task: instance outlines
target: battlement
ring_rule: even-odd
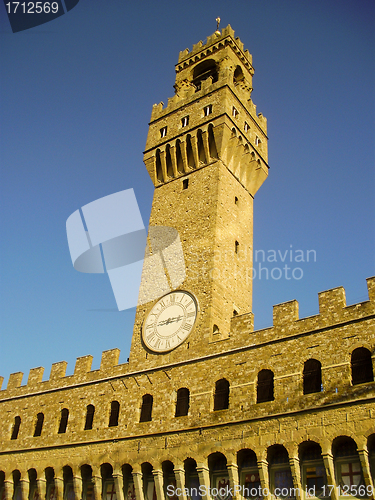
[[[266,131],[266,118],[260,113],[256,115],[256,108],[250,97],[252,89],[252,78],[254,71],[252,64],[252,57],[248,50],[244,51],[243,44],[238,37],[234,38],[234,31],[229,25],[220,32],[218,31],[208,37],[205,44],[201,41],[194,45],[192,50],[186,49],[180,52],[178,62],[175,68],[176,72],[175,95],[169,98],[165,108],[163,102],[154,105],[152,111],[151,122],[158,120],[172,112],[183,104],[184,106],[216,90],[224,85],[228,85],[236,89],[237,96],[255,121],[263,131]],[[208,77],[204,77],[197,87],[196,74],[197,67],[202,68],[202,64],[206,65],[202,71],[210,73]],[[235,68],[239,68],[240,76],[234,76]],[[210,72],[216,64],[216,68],[211,75]]]
[[[247,313],[232,318],[232,330],[229,340],[229,344],[225,343],[225,347],[232,349],[251,347],[271,342],[303,335],[313,334],[337,326],[353,323],[370,316],[375,315],[375,277],[370,277],[367,281],[369,300],[361,303],[346,306],[345,291],[343,286],[325,291],[319,293],[319,314],[305,318],[299,318],[298,309],[298,301],[294,300],[275,305],[273,309],[273,327],[254,331],[253,313]],[[42,381],[44,370],[41,366],[30,370],[26,385],[22,385],[23,373],[17,372],[10,375],[6,389],[0,390],[0,400],[10,397],[14,397],[46,391],[51,391],[77,386],[84,385],[132,374],[128,363],[118,364],[120,353],[119,348],[103,351],[99,370],[91,370],[93,357],[89,355],[77,358],[73,375],[66,376],[67,361],[53,363],[48,381]],[[357,337],[354,328],[350,336]],[[0,376],[0,389],[4,378]]]
[[[244,45],[241,41],[239,37],[234,37],[235,32],[229,25],[221,30],[221,35],[217,30],[213,35],[208,36],[205,44],[201,41],[193,45],[193,49],[191,51],[187,48],[179,53],[178,63],[176,66],[176,71],[179,64],[183,63],[199,53],[208,49],[212,46],[218,43],[222,43],[226,38],[228,41],[228,43],[232,43],[235,50],[240,52],[246,60],[249,65],[252,65],[252,56],[247,49],[244,52]]]

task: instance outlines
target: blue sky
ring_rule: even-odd
[[[348,304],[367,300],[366,278],[375,274],[374,130],[375,102],[375,3],[371,0],[330,0],[166,1],[83,0],[67,14],[47,24],[13,35],[2,3],[0,7],[0,117],[1,121],[0,156],[1,174],[0,313],[0,369],[5,389],[9,373],[23,371],[26,384],[29,368],[45,366],[44,379],[48,379],[52,362],[68,361],[67,374],[73,373],[76,356],[94,355],[93,368],[99,367],[102,350],[120,347],[122,363],[128,358],[135,310],[118,312],[107,275],[81,274],[72,268],[64,224],[71,213],[89,202],[124,189],[134,188],[145,226],[150,215],[153,187],[142,160],[152,105],[173,96],[174,68],[180,51],[215,32],[215,18],[220,15],[222,28],[229,23],[253,56],[254,72],[252,99],[268,120],[270,175],[254,199],[254,248],[263,251],[316,250],[316,261],[287,263],[292,268],[301,267],[302,279],[266,279],[265,272],[254,280],[253,310],[257,329],[272,325],[272,305],[293,299],[299,300],[301,318],[318,312],[318,292],[344,285]],[[279,261],[260,263],[270,271],[286,264]]]

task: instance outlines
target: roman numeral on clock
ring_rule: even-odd
[[[182,329],[187,331],[191,330],[192,327],[193,326],[187,323],[182,327]]]

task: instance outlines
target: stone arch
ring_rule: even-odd
[[[252,467],[257,467],[257,456],[256,454],[252,449],[248,448],[243,448],[237,452],[237,462],[239,469],[240,470]]]
[[[363,474],[359,456],[357,443],[353,438],[346,435],[340,435],[335,438],[332,443],[332,452],[335,472],[336,484],[343,486],[349,483],[357,485],[363,484]]]
[[[367,444],[367,448],[369,456],[370,470],[371,475],[373,479],[374,482],[375,480],[375,432],[368,437]]]
[[[207,458],[208,462],[208,466],[211,473],[215,471],[225,471],[227,470],[226,465],[227,467],[227,457],[221,452],[216,451],[209,454]]]
[[[236,84],[237,84],[243,81],[244,79],[244,75],[241,66],[237,65],[233,75],[233,83]]]
[[[215,83],[218,79],[218,69],[216,61],[213,59],[206,59],[199,63],[192,69],[191,78],[192,82],[198,92],[201,88],[202,82],[208,79],[208,78],[212,78],[212,82]]]

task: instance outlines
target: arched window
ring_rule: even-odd
[[[371,354],[369,350],[365,348],[361,347],[356,349],[352,352],[351,359],[352,383],[354,385],[368,382],[372,382],[374,380],[373,373]]]
[[[93,426],[93,420],[95,411],[95,407],[91,404],[87,406],[87,409],[86,418],[84,430],[91,430]]]
[[[264,369],[260,371],[258,375],[257,390],[257,403],[260,403],[268,401],[274,401],[274,375],[272,371]]]
[[[177,399],[176,406],[175,417],[184,416],[188,415],[189,405],[189,389],[185,388],[180,388],[177,392]]]
[[[321,392],[322,382],[321,367],[321,363],[314,359],[310,359],[304,363],[303,378],[303,393],[306,394]]]
[[[152,413],[153,399],[152,395],[148,394],[147,394],[142,397],[142,405],[141,409],[140,422],[144,422],[151,421],[152,419]]]
[[[17,439],[18,437],[19,430],[20,428],[21,420],[20,416],[16,416],[12,431],[11,438],[13,440]]]
[[[42,413],[38,413],[37,415],[37,419],[35,427],[34,436],[35,437],[36,437],[40,436],[42,431],[44,420],[44,414]]]
[[[212,59],[209,59],[202,62],[195,67],[193,73],[193,84],[196,88],[196,91],[201,90],[201,82],[205,80],[212,76],[212,83],[218,81],[218,74],[216,62]]]
[[[229,405],[229,382],[225,379],[221,379],[216,382],[215,388],[214,403],[214,411],[222,410],[224,409],[228,409]]]
[[[120,405],[117,401],[112,401],[111,404],[111,409],[109,421],[109,427],[116,426],[118,426],[119,413]]]
[[[240,82],[244,80],[244,75],[242,70],[240,66],[237,66],[234,73],[233,80],[233,81],[235,84]]]
[[[68,424],[69,410],[65,408],[61,410],[61,416],[59,428],[58,432],[59,434],[64,433],[66,432],[67,424]]]

